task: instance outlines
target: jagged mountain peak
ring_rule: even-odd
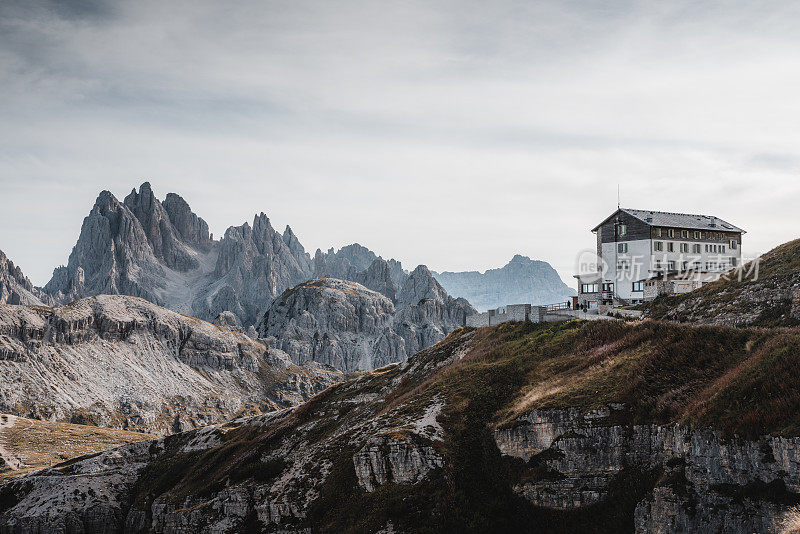
[[[43,289],[60,302],[67,302],[91,294],[125,294],[147,297],[157,302],[157,297],[151,290],[159,285],[158,279],[164,275],[142,226],[134,214],[109,191],[104,190],[98,196],[90,212],[84,220],[78,240],[70,255],[67,266],[54,269],[53,277]]]
[[[264,212],[259,212],[261,213],[255,215],[253,221],[253,227],[254,231],[264,230],[268,229],[274,231],[272,227],[270,219]]]
[[[225,311],[234,312],[244,328],[255,324],[276,296],[285,289],[312,278],[330,277],[358,282],[395,302],[409,275],[394,258],[387,261],[360,243],[354,243],[324,252],[318,248],[312,259],[289,224],[282,233],[275,230],[267,214],[261,211],[239,226],[230,226],[219,241],[213,241],[205,221],[193,213],[187,202],[178,194],[170,193],[160,202],[150,182],[144,182],[128,194],[122,203],[109,191],[102,191],[83,226],[80,237],[67,266],[57,269],[46,290],[62,303],[85,296],[104,293],[140,296],[159,304],[209,321]]]
[[[432,279],[433,277],[429,268],[425,264],[420,264],[410,273],[410,277],[415,277],[428,278]]]
[[[207,250],[211,248],[213,242],[213,238],[209,232],[208,224],[194,213],[187,202],[179,195],[175,193],[168,193],[165,198],[163,206],[166,211],[170,221],[184,242],[191,245],[198,247],[203,250]]]
[[[140,186],[138,194],[134,189],[125,199],[124,203],[137,218],[144,231],[156,257],[164,262],[167,267],[183,272],[199,267],[197,261],[173,225],[166,210],[153,192],[149,182],[145,182]]]
[[[119,203],[118,199],[114,196],[112,192],[108,190],[102,190],[98,195],[95,201],[93,208],[109,207],[113,205]]]
[[[447,293],[441,285],[436,280],[426,265],[418,265],[409,275],[405,282],[400,288],[398,295],[398,306],[405,307],[415,304],[424,299],[430,299],[441,301],[447,296]]]
[[[354,280],[364,283],[366,272],[371,266],[375,260],[387,261],[393,284],[399,288],[405,280],[407,275],[399,261],[393,259],[385,260],[370,249],[358,243],[353,243],[342,247],[337,251],[332,247],[324,254],[319,248],[314,256],[313,265],[315,278],[328,276],[343,279]],[[371,288],[386,294],[383,285],[374,287],[367,285]]]
[[[44,290],[59,302],[65,303],[84,296],[99,294],[122,294],[143,297],[155,303],[177,302],[182,297],[168,294],[171,280],[177,280],[168,272],[185,273],[198,270],[200,255],[209,251],[212,246],[206,223],[194,214],[183,199],[177,195],[167,195],[167,208],[157,199],[149,182],[143,182],[138,191],[134,188],[122,203],[108,190],[101,191],[88,215],[83,222],[80,235],[66,266],[57,268]]]
[[[34,287],[30,280],[25,276],[21,268],[17,266],[0,249],[0,304],[10,304],[41,305],[52,303],[52,298],[38,288]]]

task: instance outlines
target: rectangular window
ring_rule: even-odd
[[[725,245],[720,245],[720,251],[721,253],[725,253],[726,252],[726,248]]]
[[[688,253],[689,251],[689,244],[687,243],[681,243],[680,246],[680,252],[683,253]]]
[[[729,258],[731,267],[736,267],[737,265],[737,258],[733,257],[731,257],[732,258]]]
[[[682,271],[688,271],[688,265],[689,265],[687,261],[683,261],[682,264]]]
[[[613,292],[614,288],[614,284],[612,283],[603,283],[602,286],[603,292]]]
[[[581,292],[584,293],[597,293],[598,291],[598,284],[596,283],[594,284],[582,284],[581,287]]]
[[[694,244],[693,247],[693,253],[698,254],[702,253],[701,252],[701,245],[699,244]]]
[[[658,237],[662,237],[662,229],[660,228],[655,228],[654,231],[655,236]]]
[[[623,224],[619,224],[617,227],[618,232],[617,236],[623,236],[627,235],[627,225]]]
[[[661,270],[662,266],[662,262],[660,260],[656,260],[654,263],[654,270]]]
[[[628,243],[618,243],[618,253],[627,253],[628,251]]]
[[[705,251],[706,253],[710,252],[710,245],[706,244],[705,247]]]
[[[674,229],[668,229],[668,237],[673,238],[675,236],[675,232]]]
[[[643,291],[643,283],[642,281],[632,282],[632,291],[636,292],[640,292]]]
[[[674,252],[674,243],[672,242],[668,242],[667,245],[667,252]]]
[[[654,243],[654,251],[663,251],[663,242],[657,241],[655,242]]]
[[[676,269],[676,262],[671,260],[672,261],[668,261],[668,270],[673,271],[677,270]]]
[[[689,234],[688,230],[681,230],[681,237],[685,239],[688,238],[688,234]]]
[[[699,231],[694,231],[693,236],[694,234],[694,239],[698,240],[701,239],[702,239],[702,233]]]
[[[731,250],[736,250],[737,246],[737,241],[735,240],[731,240],[730,242],[730,246]]]
[[[701,269],[701,262],[697,261],[693,263],[693,265],[692,269],[699,272]]]

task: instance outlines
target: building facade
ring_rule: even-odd
[[[714,216],[709,216],[628,209],[618,209],[591,231],[596,234],[596,262],[594,266],[583,267],[577,276],[579,305],[589,308],[637,303],[654,298],[658,294],[690,291],[741,265],[741,243],[744,230]]]

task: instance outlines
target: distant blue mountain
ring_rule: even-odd
[[[466,298],[479,312],[509,304],[521,303],[548,304],[566,301],[570,297],[576,294],[575,290],[566,285],[552,266],[547,262],[531,259],[525,256],[515,255],[508,264],[501,268],[487,270],[483,273],[475,271],[433,273],[435,278],[451,296]]]

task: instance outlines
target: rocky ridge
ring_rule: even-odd
[[[403,269],[401,263],[393,259],[385,260],[367,248],[357,243],[342,247],[338,252],[331,248],[325,253],[317,249],[313,261],[313,278],[336,278],[358,282],[375,291],[382,293],[394,301],[394,296],[385,292],[381,286],[393,284],[395,291],[403,285],[408,274]],[[381,275],[377,286],[373,287],[370,283],[371,279],[375,278],[375,274],[367,275],[366,271],[371,270],[388,270],[388,277]],[[379,267],[375,264],[377,260]]]
[[[644,307],[647,316],[658,319],[670,319],[701,324],[736,326],[762,326],[767,327],[800,325],[800,239],[781,245],[739,269],[728,272],[718,281],[704,286],[690,293],[672,296],[662,296]]]
[[[315,277],[334,277],[358,282],[394,300],[399,286],[407,275],[398,261],[383,259],[361,245],[355,244],[323,253],[319,249],[312,260],[289,225],[282,234],[273,228],[269,219],[264,213],[256,215],[252,222],[230,227],[219,240],[214,240],[205,221],[194,213],[184,199],[175,193],[168,193],[162,204],[155,195],[150,184],[146,182],[120,202],[110,191],[102,191],[82,226],[80,235],[66,266],[58,267],[41,294],[47,303],[66,304],[76,299],[99,294],[121,294],[141,297],[172,310],[210,320],[227,311],[232,312],[244,328],[255,324],[272,301],[287,288]]]
[[[556,325],[509,323],[492,328],[459,330],[440,343],[403,362],[348,378],[297,408],[127,446],[14,479],[0,486],[0,526],[9,533],[72,529],[87,532],[212,532],[269,531],[302,532],[380,531],[651,532],[719,531],[766,532],[797,529],[800,500],[800,421],[797,410],[776,407],[794,405],[798,379],[774,358],[797,344],[798,332],[767,333],[761,330],[712,329],[653,323],[589,322]],[[742,392],[765,388],[773,393],[741,406],[728,402]],[[773,382],[790,380],[784,389],[770,387]]]
[[[101,295],[78,300],[59,308],[1,305],[0,310],[0,412],[38,419],[82,423],[162,434],[220,422],[242,413],[262,413],[298,404],[341,378],[341,373],[310,361],[306,366],[294,366],[284,352],[271,349],[243,334],[159,307],[143,299],[124,296]]]
[[[634,508],[635,532],[772,532],[787,526],[800,527],[793,519],[791,504],[800,504],[800,438],[766,437],[756,440],[733,440],[714,430],[694,430],[676,425],[641,425],[619,424],[618,419],[628,417],[624,405],[612,405],[596,410],[564,409],[537,410],[525,416],[512,429],[495,431],[494,436],[500,452],[535,466],[547,475],[518,482],[513,490],[536,506],[557,510],[593,507],[615,496],[614,480],[627,479],[634,484],[648,481],[652,489]]]
[[[276,299],[265,313],[257,328],[259,335],[290,355],[295,364],[311,360],[329,364],[345,372],[357,370],[369,370],[406,359],[411,355],[442,340],[450,332],[464,325],[467,316],[476,312],[464,299],[454,299],[445,292],[424,266],[420,266],[407,277],[394,302],[385,295],[368,289],[360,284],[331,278],[315,279],[289,289]],[[388,273],[383,262],[383,272]]]
[[[38,288],[34,287],[30,281],[24,274],[21,269],[17,266],[0,250],[0,304],[46,305],[52,303],[53,299]]]
[[[483,273],[475,271],[433,273],[435,277],[448,293],[454,296],[465,298],[480,311],[484,311],[506,305],[518,303],[545,304],[564,302],[576,293],[574,289],[564,283],[556,271],[546,262],[531,259],[525,256],[515,255],[504,267],[487,270]]]

